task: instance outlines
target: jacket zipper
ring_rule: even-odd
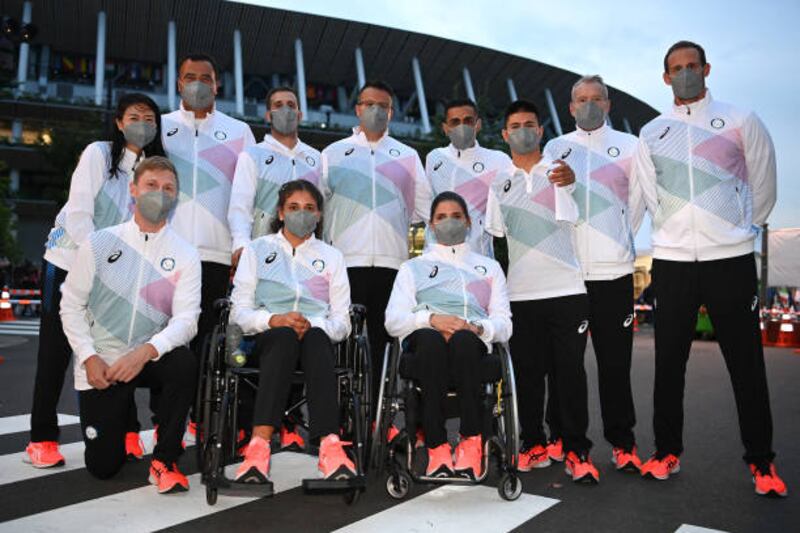
[[[692,147],[691,124],[687,122],[687,141],[688,163],[688,167],[690,191],[690,199],[689,204],[691,225],[691,229],[693,244],[693,248],[694,254],[692,259],[696,261],[698,256],[697,249],[697,242],[694,200],[694,185],[693,164]],[[691,108],[687,108],[687,116],[691,115]]]
[[[299,302],[301,295],[301,290],[299,282],[296,275],[296,251],[298,251],[294,248],[292,249],[291,268],[292,280],[295,284],[295,299],[293,307],[293,311],[298,311],[299,307]]]
[[[463,312],[464,320],[468,320],[468,303],[466,285],[466,281],[464,277],[463,272],[458,266],[455,255],[457,254],[454,248],[452,250],[454,262],[454,267],[457,271],[459,275],[461,282],[462,290]]]
[[[130,347],[132,341],[132,337],[134,329],[140,296],[139,294],[140,290],[143,272],[143,264],[147,258],[147,245],[149,237],[146,233],[144,236],[144,242],[139,261],[137,278],[133,298],[134,299],[128,338],[127,342],[127,346]]]
[[[197,183],[198,151],[199,129],[196,125],[195,128],[195,133],[193,145],[193,165],[192,188],[191,216],[192,224],[192,242],[193,244],[197,242],[196,235],[196,204],[197,200],[196,197]]]
[[[589,230],[591,229],[590,210],[590,206],[591,170],[591,160],[593,153],[593,138],[590,132],[588,135],[588,145],[586,161],[585,182],[585,212],[587,228],[587,238],[584,238],[584,259],[582,268],[584,272],[584,277],[588,276],[588,266],[590,262],[590,234]]]
[[[370,216],[374,217],[376,206],[376,187],[375,164],[375,154],[374,147],[370,143],[370,169],[372,185],[372,211]],[[375,266],[376,245],[375,240],[375,232],[371,230],[371,243],[372,247],[371,254],[371,262],[370,266]]]

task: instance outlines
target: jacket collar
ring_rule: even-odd
[[[271,134],[268,133],[264,135],[263,143],[273,149],[292,157],[305,151],[305,145],[298,137],[297,142],[293,148],[289,148],[275,139]]]
[[[358,126],[353,127],[353,134],[350,139],[357,144],[364,146],[375,146],[379,145],[385,141],[389,137],[388,132],[388,127],[379,140],[373,144],[367,139],[366,135],[359,125]]]
[[[430,253],[440,259],[447,261],[459,261],[464,259],[470,252],[469,244],[466,242],[456,245],[450,246],[434,243]]]
[[[477,153],[481,147],[476,139],[474,142],[473,146],[463,150],[458,150],[451,142],[446,148],[448,154],[455,158],[475,159]]]
[[[579,138],[583,140],[602,138],[611,130],[610,126],[606,123],[596,129],[590,131],[584,130],[576,126],[575,134]]]
[[[185,109],[183,102],[181,99],[179,109],[179,116],[184,123],[192,127],[196,127],[198,129],[205,129],[211,127],[216,116],[216,103],[213,104],[212,110],[208,112],[206,118],[202,119],[196,119],[193,112]]]
[[[291,255],[293,250],[297,251],[301,251],[314,246],[317,240],[314,234],[312,232],[311,236],[295,248],[292,245],[285,236],[282,229],[275,233],[276,240],[283,249]]]
[[[708,107],[712,101],[712,97],[709,89],[706,87],[706,93],[704,97],[698,101],[687,104],[675,104],[673,99],[673,113],[681,116],[694,115],[702,111]]]
[[[138,155],[126,147],[123,151],[119,165],[119,169],[126,173],[132,178],[133,171],[138,163],[146,157],[144,150]]]
[[[164,239],[164,235],[168,234],[169,222],[166,223],[159,231],[151,233],[142,231],[133,216],[131,219],[124,223],[124,235],[129,238],[131,242],[138,244],[145,242],[149,244],[155,244],[160,242]]]

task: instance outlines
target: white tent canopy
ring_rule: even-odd
[[[768,239],[768,282],[770,286],[777,287],[785,286],[794,287],[800,287],[800,228],[786,228],[782,229],[769,230]]]

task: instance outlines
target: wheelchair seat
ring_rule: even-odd
[[[497,353],[492,352],[481,359],[480,364],[481,380],[485,383],[493,383],[499,381],[502,377],[503,371],[500,357]],[[404,352],[400,360],[399,369],[399,374],[402,379],[414,379],[417,377],[412,375],[408,370],[408,360],[406,356],[411,352]]]

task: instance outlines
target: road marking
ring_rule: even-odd
[[[190,492],[161,495],[150,485],[32,515],[0,524],[0,532],[37,531],[57,532],[62,531],[105,532],[111,531],[142,532],[158,530],[216,513],[254,501],[259,497],[245,496],[227,496],[220,494],[216,505],[210,507],[205,500],[205,491],[198,474],[189,476]],[[316,471],[316,458],[306,454],[283,452],[272,456],[271,476],[275,494],[301,486],[302,478],[312,476]],[[231,477],[237,465],[230,465],[225,471]]]
[[[0,335],[21,336],[38,336],[39,332],[39,321],[17,321],[13,322],[4,322],[0,323]]]
[[[686,524],[682,524],[674,533],[728,533],[722,530],[712,529]]]
[[[560,500],[523,493],[518,500],[511,502],[502,500],[494,488],[480,485],[465,486],[461,485],[446,485],[337,530],[336,533],[355,533],[379,531],[386,533],[417,531],[453,532],[474,531],[508,531],[517,527],[553,506]]]
[[[14,433],[26,431],[30,430],[30,414],[20,415],[0,418],[0,435],[4,435]],[[78,416],[61,414],[58,414],[58,425],[63,426],[77,424],[81,421]]]

